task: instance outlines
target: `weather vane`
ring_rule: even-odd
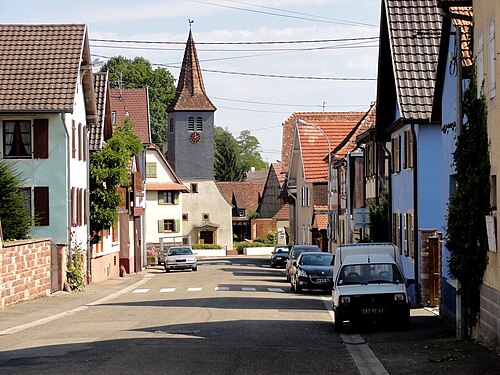
[[[189,26],[191,29],[191,26],[194,22],[194,20],[188,19]]]

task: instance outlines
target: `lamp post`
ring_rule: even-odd
[[[327,142],[328,148],[328,160],[327,187],[328,192],[327,196],[328,218],[327,230],[328,248],[328,252],[332,252],[331,234],[332,232],[332,210],[331,205],[332,207],[331,188],[331,146],[329,138],[323,130],[318,126],[300,119],[296,119],[296,126],[302,125],[303,126],[309,126],[314,128],[320,132],[325,138]]]

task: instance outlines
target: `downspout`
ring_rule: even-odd
[[[351,222],[351,173],[350,158],[351,156],[349,151],[346,157],[346,195],[347,193],[346,202],[346,211],[347,239],[347,243],[352,243]]]
[[[87,234],[86,238],[87,248],[87,283],[90,284],[92,276],[91,267],[91,263],[92,247],[90,243],[90,155],[89,148],[90,132],[90,128],[87,124],[86,128],[87,136],[85,137],[86,141],[84,152],[86,153],[85,158],[87,163],[86,170],[86,187],[87,185],[86,194],[86,216],[85,220],[87,223]]]
[[[67,147],[66,164],[66,181],[67,203],[67,222],[69,225],[68,229],[66,233],[66,241],[68,248],[68,259],[71,259],[72,251],[70,239],[71,221],[71,202],[70,175],[71,139],[67,127],[65,117],[65,113],[60,111],[60,117],[62,122],[66,137],[67,142],[66,143]]]
[[[419,262],[421,259],[421,251],[416,252],[415,245],[419,246],[419,242],[418,219],[418,183],[417,179],[418,173],[418,166],[417,153],[418,145],[417,138],[415,134],[415,129],[414,124],[411,124],[411,131],[413,142],[413,151],[412,149],[413,157],[413,203],[414,213],[413,218],[414,236],[413,240],[414,248],[414,273],[415,281],[414,285],[415,291],[415,304],[419,306],[421,302],[420,287],[419,266]],[[419,256],[415,256],[416,253]]]

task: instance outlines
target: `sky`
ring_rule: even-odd
[[[0,23],[30,24],[51,23],[85,23],[88,27],[92,57],[101,61],[113,56],[121,55],[130,58],[141,56],[149,60],[155,68],[159,66],[167,68],[177,80],[190,25],[196,45],[207,94],[216,107],[215,125],[228,129],[237,139],[241,131],[247,130],[260,141],[262,159],[269,163],[281,159],[282,123],[294,112],[351,111],[365,111],[376,98],[376,83],[380,10],[380,0],[250,0],[93,0],[79,1],[57,0],[0,0]],[[126,41],[141,41],[134,44]]]

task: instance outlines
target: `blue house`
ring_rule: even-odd
[[[451,152],[444,147],[441,126],[441,114],[433,111],[443,21],[437,1],[416,1],[382,0],[377,94],[377,110],[375,132],[376,139],[387,151],[390,170],[389,185],[392,240],[401,250],[405,277],[416,281],[409,289],[412,304],[439,305],[440,261],[439,240],[436,236],[437,231],[441,231],[444,224],[442,207],[447,203],[447,194],[442,182],[450,180],[443,169],[443,154]],[[429,238],[434,238],[438,248],[429,247]]]

